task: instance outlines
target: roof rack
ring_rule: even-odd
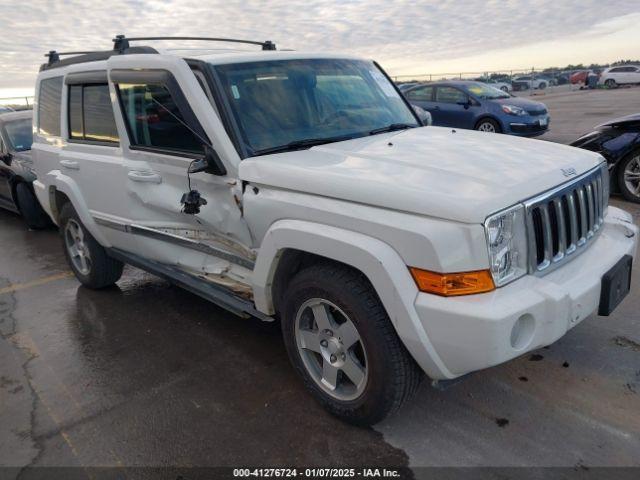
[[[130,41],[177,40],[200,41],[227,42],[249,44],[261,46],[263,50],[267,51],[276,50],[276,44],[268,40],[263,42],[247,40],[227,38],[199,37],[178,36],[172,37],[138,37],[128,38],[123,35],[118,35],[113,39],[114,45],[114,49],[122,53],[126,50],[130,48]]]
[[[48,63],[41,65],[40,71],[74,64],[105,60],[115,55],[132,54],[156,54],[159,52],[151,47],[145,46],[131,47],[129,43],[133,41],[152,40],[173,40],[204,41],[225,42],[249,44],[261,46],[262,50],[269,51],[276,50],[276,45],[272,42],[268,40],[263,42],[256,41],[226,38],[196,37],[185,37],[181,36],[173,37],[142,37],[128,38],[124,35],[117,35],[113,40],[114,44],[112,50],[102,51],[88,51],[58,52],[54,50],[49,51],[45,56],[48,57]],[[61,60],[60,56],[67,56],[72,55],[75,57],[69,59]]]

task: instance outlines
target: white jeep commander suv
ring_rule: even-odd
[[[546,142],[446,128],[422,127],[421,120],[380,67],[372,61],[338,55],[277,51],[271,42],[257,42],[263,51],[228,51],[188,57],[128,44],[132,40],[119,36],[113,50],[60,59],[61,54],[51,52],[37,79],[33,153],[38,179],[34,186],[41,204],[59,226],[68,262],[82,284],[99,289],[119,280],[125,263],[153,272],[241,316],[280,320],[289,357],[311,393],[332,413],[357,425],[377,422],[393,411],[416,389],[423,372],[440,383],[506,361],[553,342],[595,311],[607,316],[628,292],[638,230],[625,211],[608,206],[609,180],[605,161],[599,154]]]

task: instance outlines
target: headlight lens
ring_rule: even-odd
[[[514,105],[504,105],[503,104],[502,109],[505,113],[513,115],[522,116],[527,115],[527,111],[522,108]]]
[[[485,229],[489,253],[490,269],[495,285],[502,286],[526,274],[527,270],[527,242],[525,224],[524,206],[518,205],[488,217],[485,223]]]

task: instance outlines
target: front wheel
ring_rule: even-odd
[[[544,90],[547,86],[548,85],[544,82],[543,82],[539,84],[538,89],[540,90]]]
[[[479,121],[476,125],[475,130],[483,132],[492,133],[500,133],[501,131],[500,125],[493,119],[486,118]]]
[[[605,82],[605,86],[608,88],[613,89],[611,88],[616,88],[617,85],[615,80],[613,79],[607,79]]]
[[[621,161],[618,170],[618,182],[620,190],[624,198],[635,203],[640,203],[640,151],[635,151],[630,154]]]
[[[80,282],[89,288],[98,289],[112,285],[121,277],[124,267],[123,263],[108,256],[107,252],[94,238],[84,226],[71,203],[66,203],[60,211],[59,228],[62,238],[65,255],[72,270]]]
[[[307,389],[329,412],[345,421],[358,425],[369,425],[379,422],[391,413],[399,409],[402,404],[418,387],[422,374],[398,337],[385,310],[368,280],[360,273],[342,265],[327,263],[311,266],[301,271],[291,280],[284,297],[282,312],[282,328],[285,345],[292,364],[302,378]]]

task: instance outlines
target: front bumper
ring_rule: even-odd
[[[545,115],[546,121],[541,120],[541,116],[530,116],[508,122],[508,133],[514,135],[531,137],[541,135],[547,132],[549,128],[549,117]]]
[[[420,293],[415,300],[415,308],[432,345],[448,371],[441,378],[451,378],[502,363],[532,350],[551,344],[598,309],[602,276],[625,255],[635,256],[638,239],[638,227],[632,224],[630,214],[614,207],[609,207],[603,229],[591,246],[572,261],[545,276],[540,277],[529,275],[491,293],[449,298]]]

